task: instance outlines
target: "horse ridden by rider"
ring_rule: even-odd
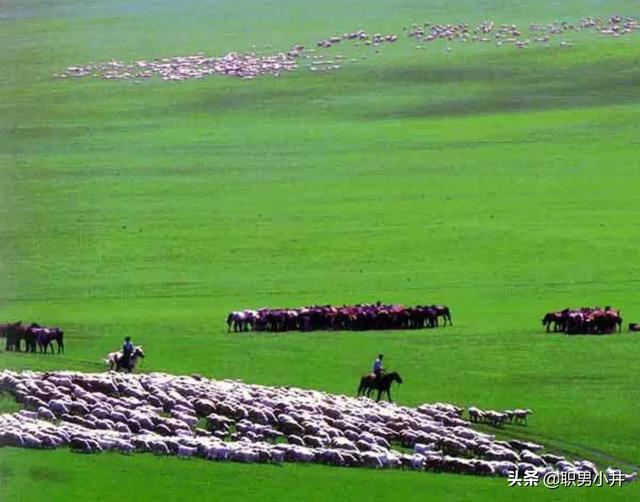
[[[145,354],[141,346],[134,346],[129,336],[127,336],[124,341],[123,346],[121,351],[113,352],[108,355],[105,361],[109,366],[110,371],[118,371],[122,370],[128,373],[132,373],[139,359],[144,358]]]
[[[394,382],[403,383],[403,381],[399,374],[396,372],[385,373],[382,363],[384,355],[380,353],[374,363],[372,373],[367,374],[362,376],[357,394],[359,396],[364,395],[362,396],[370,397],[372,390],[378,390],[376,401],[380,400],[382,396],[386,393],[390,403],[392,400],[390,390],[391,384]]]

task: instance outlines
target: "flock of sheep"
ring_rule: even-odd
[[[553,36],[588,30],[594,30],[604,35],[619,36],[629,34],[636,30],[640,30],[640,25],[637,19],[628,17],[624,18],[616,15],[606,19],[589,17],[583,18],[576,24],[564,22],[555,22],[545,25],[529,23],[527,37],[522,36],[524,30],[513,24],[497,24],[492,21],[485,21],[474,27],[467,23],[453,24],[440,24],[424,23],[424,25],[413,25],[408,31],[409,36],[419,41],[429,43],[439,39],[448,41],[457,40],[464,42],[475,42],[494,43],[499,46],[506,44],[511,44],[521,49],[532,43],[549,44]],[[561,41],[560,46],[571,46],[567,41]]]
[[[386,305],[379,302],[375,304],[344,305],[338,308],[330,305],[321,306],[317,305],[297,308],[264,308],[257,310],[246,310],[230,312],[227,318],[228,331],[234,330],[235,332],[258,331],[278,332],[296,330],[303,331],[328,330],[350,330],[354,331],[402,329],[418,329],[438,327],[441,318],[443,325],[452,324],[450,309],[446,306],[438,305],[407,307],[400,305]]]
[[[450,404],[426,404],[413,408],[303,389],[252,385],[230,380],[216,381],[197,376],[178,376],[156,373],[138,375],[111,373],[92,374],[76,372],[15,372],[7,370],[0,373],[0,390],[11,392],[26,409],[0,415],[0,446],[35,448],[70,447],[72,451],[86,453],[113,451],[128,453],[140,452],[246,463],[317,463],[347,467],[396,468],[504,477],[515,472],[588,472],[595,475],[596,465],[586,460],[574,461],[542,451],[542,445],[520,440],[500,441],[492,435],[476,431],[461,417],[462,409]],[[397,449],[398,444],[413,450],[404,453]],[[631,481],[635,473],[624,478]]]
[[[278,76],[284,72],[293,71],[298,67],[298,60],[305,59],[307,69],[311,71],[337,70],[349,63],[356,63],[358,58],[346,58],[341,53],[327,59],[313,48],[306,49],[304,45],[296,44],[287,51],[274,54],[260,55],[255,52],[231,52],[221,57],[210,57],[200,53],[193,55],[137,61],[128,64],[118,61],[113,61],[68,67],[56,76],[60,78],[75,77],[99,77],[109,80],[140,80],[156,76],[165,81],[184,80],[219,75],[246,78],[253,78],[264,75]],[[550,44],[553,37],[589,30],[605,35],[617,37],[640,31],[640,22],[635,18],[615,15],[608,18],[590,17],[582,18],[579,23],[556,22],[545,25],[529,24],[527,34],[523,35],[524,30],[513,24],[497,24],[492,21],[485,21],[476,26],[465,23],[449,24],[425,23],[403,28],[407,39],[417,42],[416,49],[426,49],[431,43],[439,40],[449,42],[453,41],[466,42],[494,43],[498,46],[509,45],[522,49],[532,44]],[[370,34],[362,29],[338,36],[331,36],[317,41],[316,46],[319,51],[348,43],[360,47],[373,47],[377,53],[383,44],[394,43],[401,39],[397,34]],[[562,39],[558,45],[562,47],[570,47],[571,43]],[[448,46],[444,49],[450,51],[452,47]]]
[[[263,75],[278,75],[286,71],[290,71],[296,68],[295,59],[289,54],[279,53],[274,55],[260,56],[252,52],[242,53],[231,52],[221,57],[207,57],[202,53],[180,57],[162,58],[150,60],[141,60],[128,64],[116,60],[100,63],[95,63],[79,66],[71,66],[56,76],[60,78],[75,77],[101,77],[108,80],[132,79],[136,80],[149,78],[157,76],[162,80],[171,81],[201,78],[213,75],[222,75],[245,78],[252,78]]]

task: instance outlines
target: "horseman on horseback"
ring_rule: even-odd
[[[134,350],[134,346],[131,340],[131,336],[125,337],[122,349],[122,356],[119,365],[129,371],[131,371],[131,358],[133,354]]]
[[[363,375],[360,381],[357,393],[357,396],[363,396],[370,397],[372,391],[377,390],[377,396],[376,401],[379,401],[384,394],[386,394],[389,401],[392,401],[390,389],[392,383],[396,382],[400,384],[404,382],[397,372],[386,373],[382,366],[383,354],[379,354],[374,363],[373,372]]]
[[[118,371],[122,370],[128,373],[132,373],[136,366],[138,360],[145,357],[145,352],[141,346],[133,346],[129,337],[127,337],[121,351],[112,352],[108,354],[104,361],[109,367],[109,371]]]
[[[373,372],[376,378],[376,382],[379,382],[384,373],[384,368],[382,367],[382,363],[384,356],[383,354],[379,354],[377,358],[374,362],[373,368]]]

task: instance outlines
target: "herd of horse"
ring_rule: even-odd
[[[563,332],[569,334],[609,334],[622,329],[622,318],[619,311],[607,305],[604,309],[597,307],[585,307],[574,310],[568,308],[560,311],[546,313],[542,320],[542,324],[546,327],[546,332]]]
[[[57,346],[57,354],[64,353],[64,331],[57,327],[50,328],[42,326],[36,323],[26,324],[19,321],[14,323],[0,324],[0,337],[5,337],[5,351],[22,352],[22,344],[24,340],[24,352],[29,352],[34,353],[38,351],[42,353],[47,353],[49,347],[54,354],[54,341]]]
[[[257,310],[232,311],[227,317],[228,332],[263,331],[267,332],[332,330],[340,331],[387,330],[435,328],[441,325],[452,324],[450,309],[446,306],[438,305],[407,307],[400,305],[385,305],[380,302],[374,304],[345,305],[338,307],[329,305],[294,308],[264,308]]]
[[[265,331],[276,332],[296,330],[302,331],[325,330],[381,330],[435,328],[441,325],[452,324],[450,308],[440,305],[406,307],[399,305],[384,305],[379,302],[374,305],[369,304],[335,307],[329,305],[287,309],[273,309],[247,310],[230,313],[227,319],[228,331],[244,332],[249,331]],[[622,330],[622,318],[619,310],[607,306],[593,308],[567,309],[547,313],[541,321],[547,332],[560,332],[568,334],[607,334]],[[45,327],[35,323],[27,324],[19,322],[0,324],[0,337],[5,337],[5,351],[40,353],[54,352],[54,342],[59,354],[64,352],[64,331],[57,327]],[[369,396],[374,389],[378,391],[377,400],[386,395],[391,401],[390,388],[393,382],[403,383],[401,377],[393,371],[378,378],[373,374],[364,375],[361,379],[357,394]],[[105,360],[111,370],[132,372],[138,360],[144,358],[144,350],[137,346],[128,364],[124,363],[121,352],[111,352]],[[630,331],[640,331],[640,325],[630,324]]]

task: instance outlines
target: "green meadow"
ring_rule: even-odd
[[[351,395],[379,351],[406,382],[392,391],[401,405],[438,401],[498,409],[522,407],[534,410],[527,427],[507,426],[498,434],[541,442],[552,451],[634,471],[640,466],[640,336],[625,332],[628,322],[640,322],[638,245],[640,170],[640,32],[619,39],[575,31],[527,48],[439,41],[419,50],[401,31],[415,22],[476,23],[486,19],[522,26],[559,20],[578,22],[581,16],[640,15],[636,1],[509,1],[267,1],[7,1],[0,8],[0,321],[36,321],[65,328],[66,354],[59,356],[0,352],[0,369],[105,371],[102,359],[128,335],[148,353],[139,369],[239,379],[252,383],[298,386]],[[63,451],[30,451],[0,449],[0,500],[106,500],[125,495],[136,500],[212,499],[263,500],[492,500],[496,499],[633,500],[640,496],[638,483],[620,488],[508,488],[506,479],[300,466],[232,465],[140,455],[78,455]],[[59,80],[52,76],[72,65],[114,59],[124,60],[254,50],[266,54],[360,28],[371,32],[398,33],[400,41],[376,49],[341,45],[326,52],[358,60],[333,73],[310,73],[303,64],[295,73],[249,80],[216,77],[182,82],[112,82],[99,79]],[[454,327],[412,332],[226,334],[226,313],[243,308],[376,302],[450,305]],[[540,322],[545,311],[590,305],[620,307],[626,328],[618,336],[587,337],[546,334]],[[0,412],[19,409],[7,395],[0,395]]]

